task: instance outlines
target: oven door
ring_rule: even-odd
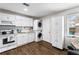
[[[8,43],[15,43],[16,42],[15,35],[14,34],[10,34],[12,35],[8,36]]]
[[[4,43],[8,40],[8,37],[1,37],[0,42],[0,48],[4,47],[8,44],[5,45]]]
[[[16,40],[14,36],[12,35],[7,37],[2,37],[0,40],[0,48],[3,47],[4,47],[16,44],[16,41],[14,40]]]

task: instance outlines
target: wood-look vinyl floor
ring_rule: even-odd
[[[34,42],[21,46],[14,49],[12,49],[8,51],[1,53],[0,54],[1,55],[66,55],[67,53],[67,51],[65,50],[60,50],[51,46],[52,45],[44,41],[42,41],[37,43],[35,42]]]

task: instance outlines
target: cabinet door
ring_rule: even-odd
[[[27,44],[29,39],[28,34],[22,34],[18,35],[16,39],[17,39],[18,45],[19,46],[25,44]]]
[[[33,20],[34,19],[30,18],[28,20],[29,25],[28,23],[28,26],[33,26]]]
[[[15,21],[16,26],[22,26],[22,22],[20,21],[22,21],[20,16],[16,16]]]
[[[51,42],[54,47],[57,47],[57,25],[56,27],[57,22],[55,18],[51,18],[51,24],[50,22],[51,26]]]
[[[7,20],[7,18],[8,14],[6,17],[6,14],[0,13],[0,20]]]
[[[34,33],[29,33],[28,36],[29,34],[28,38],[29,36],[28,40],[28,44],[29,43],[34,41]]]
[[[58,19],[57,23],[58,21],[57,28],[57,33],[58,41],[57,44],[58,42],[57,46],[58,48],[63,49],[64,43],[64,17],[63,16],[59,16]]]
[[[8,51],[8,50],[16,48],[17,46],[15,43],[14,45],[6,46],[2,48],[0,48],[0,52]]]
[[[16,36],[17,38],[16,37],[18,44],[18,46],[29,43],[34,41],[34,33],[29,33],[25,34],[21,34]]]
[[[44,18],[43,21],[43,32],[42,30],[43,34],[43,40],[48,42],[51,43],[50,36],[50,18]]]
[[[8,50],[8,47],[2,47],[4,48],[0,48],[0,52],[3,52]]]
[[[22,26],[33,26],[33,20],[34,19],[25,17],[23,20],[24,25]]]
[[[17,35],[16,38],[17,42],[17,46],[19,46],[23,44],[23,36],[19,35]]]
[[[16,16],[16,20],[15,20],[16,22],[16,26],[33,26],[33,19],[31,18],[19,16]]]
[[[60,16],[56,17],[51,20],[54,20],[50,22],[54,22],[50,24],[52,24],[51,27],[51,34],[52,40],[51,38],[52,42],[52,45],[60,49],[63,49],[64,37],[64,17]],[[52,26],[53,26],[53,27],[52,28]]]
[[[16,18],[15,22],[16,26],[25,26],[25,24],[26,22],[24,17],[20,16],[16,16]]]
[[[15,25],[15,16],[14,15],[10,15],[9,17],[8,15],[9,19],[8,20],[12,22],[12,25]]]
[[[29,40],[28,35],[29,34],[24,34],[23,37],[23,41],[22,42],[23,44],[27,44],[28,42],[28,38]]]
[[[16,25],[14,24],[15,16],[7,14],[1,14],[0,17],[0,25]]]

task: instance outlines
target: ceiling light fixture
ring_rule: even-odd
[[[27,7],[26,9],[25,7],[24,11],[28,11]]]

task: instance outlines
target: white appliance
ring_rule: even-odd
[[[0,48],[7,47],[5,46],[10,46],[14,44],[16,44],[16,42],[15,35],[13,34],[11,35],[1,35],[3,36],[0,35],[1,36],[0,43]]]
[[[34,23],[33,30],[42,30],[42,20],[34,20]]]
[[[0,30],[0,48],[3,47],[11,45],[16,44],[15,34],[15,30]]]
[[[43,39],[42,32],[43,31],[35,31],[35,38],[36,36],[35,41],[37,42],[42,40]]]

